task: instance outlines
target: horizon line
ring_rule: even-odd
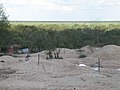
[[[113,20],[115,21],[111,20],[110,21],[108,20],[104,20],[96,21],[98,20],[88,21],[90,20],[86,21],[88,20],[82,21],[71,21],[73,20],[69,21],[52,21],[54,20],[48,21],[43,21],[31,20],[9,20],[7,21],[20,22],[24,22],[22,21],[27,22],[120,22],[120,20]]]

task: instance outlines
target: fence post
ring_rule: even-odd
[[[100,57],[98,57],[98,71],[100,74],[100,69],[101,65],[100,61]]]
[[[38,54],[38,64],[39,66],[40,58],[40,54]]]

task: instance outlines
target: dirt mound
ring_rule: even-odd
[[[76,54],[75,50],[74,49],[62,48],[61,49],[60,53],[63,54]]]
[[[100,50],[88,56],[98,58],[99,57],[103,60],[120,60],[120,46],[112,45],[109,45],[105,46]]]
[[[102,48],[94,47],[88,45],[79,49],[76,49],[77,54],[82,55],[83,55],[83,54],[87,56],[95,52],[100,50]]]
[[[46,59],[47,55],[47,52],[49,51],[46,50],[44,51],[39,52],[40,56],[41,57],[45,59]]]
[[[100,59],[100,63],[102,68],[107,68],[116,69],[120,67],[120,60],[104,60]],[[85,58],[80,60],[80,62],[81,62],[89,66],[94,67],[98,66],[98,58],[91,57],[87,57]]]
[[[91,57],[87,57],[82,59],[79,61],[89,66],[96,65],[97,61],[98,63],[98,58]]]
[[[60,52],[60,56],[64,58],[76,58],[80,55],[77,55],[77,51],[76,53],[75,49],[72,49],[62,48]]]
[[[78,56],[75,50],[73,49],[61,48],[57,48],[55,51],[56,52],[60,50],[60,52],[59,56],[65,58],[77,58]],[[40,56],[45,59],[46,59],[47,55],[48,50],[47,52],[47,50],[40,52]],[[52,53],[53,57],[54,57],[54,50]]]
[[[89,66],[98,66],[98,58],[100,58],[100,62],[102,67],[105,68],[111,68],[115,69],[119,68],[120,64],[120,47],[115,45],[109,45],[105,46],[101,49],[89,55],[88,56],[88,57],[81,59],[80,60],[81,62]]]
[[[107,68],[116,69],[120,68],[120,60],[103,60],[102,62],[101,60],[101,65],[103,68]]]
[[[88,45],[89,46],[82,47],[80,50],[82,51],[80,53],[87,55],[91,54],[92,52],[93,54],[93,47],[92,47]]]
[[[8,67],[13,65],[19,62],[19,59],[17,58],[15,58],[11,56],[2,56],[1,58],[0,56],[0,61],[2,61],[4,62],[0,62],[0,68],[3,68],[3,64],[2,66],[3,63],[5,67]]]
[[[9,61],[16,61],[16,58],[15,58],[11,56],[2,56],[1,58],[0,56],[0,60]]]

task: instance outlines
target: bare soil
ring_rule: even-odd
[[[78,53],[76,53],[76,50],[65,49],[64,48],[60,54],[61,57],[63,54],[64,59],[56,59],[46,60],[45,57],[46,56],[44,52],[40,52],[40,63],[38,66],[38,53],[34,54],[31,54],[31,56],[28,61],[25,61],[25,55],[19,55],[21,56],[16,58],[9,56],[2,56],[0,57],[0,61],[3,60],[5,61],[4,66],[2,62],[0,64],[0,90],[120,90],[120,66],[119,51],[115,50],[119,50],[119,46],[112,45],[110,46],[106,46],[98,50],[91,52],[93,53],[90,52],[86,58],[78,58]],[[93,65],[97,65],[98,57],[99,55],[101,58],[101,64],[102,66],[100,74],[98,71],[94,70],[89,66]],[[79,66],[79,64],[84,64],[87,66]]]

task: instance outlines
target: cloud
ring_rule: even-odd
[[[15,5],[15,6],[18,5],[27,5],[27,2],[30,0],[0,0],[0,1],[2,4]]]
[[[69,5],[65,5],[61,4],[61,2],[60,1],[52,0],[31,0],[31,2],[29,4],[30,8],[36,8],[37,10],[37,7],[40,11],[40,9],[43,10],[56,11],[61,11],[66,12],[73,11],[74,7]]]
[[[4,3],[12,6],[19,6],[17,7],[22,6],[28,6],[30,8],[42,10],[47,10],[54,11],[56,10],[66,12],[64,11],[68,12],[71,12],[77,10],[75,11],[82,9],[101,9],[113,7],[119,7],[120,3],[120,1],[118,0],[1,0],[3,4]]]
[[[120,0],[0,0],[0,1],[6,9],[7,13],[11,16],[9,17],[11,20],[14,19],[20,19],[24,20],[29,19],[31,18],[32,20],[37,19],[35,20],[43,18],[42,19],[56,20],[78,20],[85,19],[83,20],[90,19],[105,18],[111,19],[112,17],[113,19],[118,17],[120,20],[120,12],[117,11],[120,9]],[[113,15],[115,16],[112,16]]]

